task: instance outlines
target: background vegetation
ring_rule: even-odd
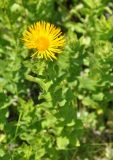
[[[0,3],[0,160],[113,160],[113,74],[113,2],[110,0],[1,0]],[[54,24],[60,27],[65,35],[66,39],[66,43],[64,51],[59,57],[57,61],[46,61],[31,58],[32,50],[28,51],[23,44],[21,39],[23,33],[28,26],[40,20],[44,20]]]

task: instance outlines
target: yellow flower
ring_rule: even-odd
[[[60,28],[56,28],[54,25],[47,22],[47,23],[43,21],[42,22],[38,22],[33,25],[32,25],[29,27],[28,28],[23,35],[23,39],[27,48],[32,49],[32,48],[36,49],[36,52],[31,56],[33,57],[49,59],[54,59],[58,58],[55,56],[60,53],[64,45],[65,41],[65,40],[64,36],[63,36]]]

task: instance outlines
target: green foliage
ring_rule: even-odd
[[[109,0],[58,0],[4,0],[0,2],[0,77],[0,160],[101,160],[109,160],[113,159],[113,148],[112,141],[113,139],[111,135],[113,131],[113,42],[113,2]],[[39,20],[44,20],[53,23],[61,28],[66,38],[66,45],[61,55],[59,55],[58,60],[48,61],[30,58],[33,51],[28,51],[25,47],[21,39],[23,33],[27,26]]]

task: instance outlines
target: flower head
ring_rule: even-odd
[[[65,40],[64,36],[63,36],[60,28],[56,28],[54,25],[47,22],[48,23],[41,21],[43,22],[38,22],[33,25],[32,24],[29,28],[28,26],[28,30],[26,30],[23,36],[23,39],[27,48],[31,49],[33,48],[37,51],[31,56],[39,58],[43,58],[48,59],[48,58],[52,60],[57,58],[56,55],[57,54],[61,53],[62,47],[64,46]]]

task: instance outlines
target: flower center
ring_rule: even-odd
[[[37,48],[39,51],[43,51],[47,49],[49,45],[49,40],[47,38],[43,37],[39,37],[36,43],[37,43]]]

